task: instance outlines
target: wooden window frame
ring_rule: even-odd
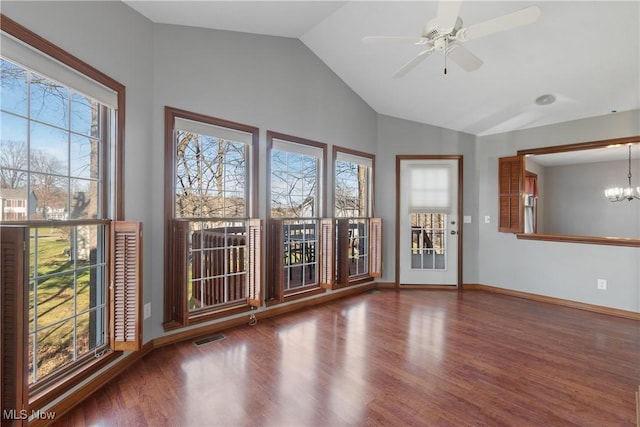
[[[112,210],[113,219],[117,221],[124,219],[124,141],[126,93],[125,86],[68,52],[4,15],[0,13],[0,27],[3,32],[28,45],[66,66],[108,88],[117,94],[117,104],[115,108],[115,134],[113,140],[112,172],[110,178],[113,183],[111,187],[111,195],[113,202]],[[28,411],[38,410],[58,397],[63,393],[71,389],[120,356],[122,352],[116,351],[111,351],[99,357],[83,360],[85,363],[62,370],[51,381],[36,388],[22,387],[23,400],[28,399],[24,404]],[[22,381],[24,386],[29,381],[15,378],[20,374],[16,372],[5,378],[18,384]],[[36,226],[39,222],[29,221],[15,222],[25,227]],[[3,359],[8,356],[7,348],[3,346],[2,351]],[[26,420],[17,420],[15,424],[26,424]],[[23,244],[26,251],[28,247],[28,232],[27,239]],[[140,292],[137,297],[140,302],[142,297]],[[8,223],[3,223],[4,230]],[[4,403],[0,411],[5,409]],[[104,185],[109,185],[106,179]],[[27,332],[23,331],[25,339]],[[141,283],[137,284],[142,290]],[[111,326],[107,323],[107,329]]]
[[[318,192],[320,207],[318,211],[318,217],[301,219],[315,219],[318,223],[318,232],[316,240],[318,273],[318,279],[315,285],[302,288],[297,291],[284,291],[284,265],[283,257],[279,256],[270,259],[266,266],[266,280],[265,299],[268,306],[325,292],[325,288],[321,286],[322,278],[322,273],[320,264],[321,250],[320,234],[322,229],[321,222],[326,213],[327,205],[326,201],[327,185],[327,144],[274,131],[267,130],[267,231],[267,245],[269,254],[280,253],[284,244],[283,240],[283,226],[281,218],[272,218],[271,193],[272,179],[271,155],[273,148],[273,140],[277,139],[322,150],[322,163],[319,169],[320,176],[319,183],[321,187]]]
[[[256,225],[251,218],[257,218],[258,202],[258,163],[259,129],[256,127],[177,108],[165,106],[164,112],[165,134],[164,140],[165,152],[164,212],[165,222],[164,252],[166,261],[164,267],[164,319],[163,326],[166,331],[239,313],[249,310],[257,304],[255,298],[262,298],[262,290],[254,287],[262,285],[261,276],[248,275],[251,294],[243,304],[232,304],[223,308],[204,309],[193,313],[189,311],[186,292],[187,285],[184,280],[188,266],[187,258],[188,240],[188,222],[194,220],[212,221],[217,220],[241,220],[247,222],[247,239],[256,238],[262,239],[262,233],[256,233]],[[176,219],[174,215],[175,207],[174,181],[175,177],[175,148],[174,125],[176,118],[183,119],[251,134],[251,145],[248,150],[247,183],[246,218],[194,218]],[[249,255],[257,253],[248,247]],[[247,269],[256,268],[249,264]]]
[[[349,155],[363,158],[371,161],[371,165],[368,177],[368,190],[367,211],[364,216],[354,217],[335,217],[336,225],[334,236],[337,242],[336,248],[337,254],[337,261],[335,267],[335,280],[331,285],[325,284],[330,289],[349,286],[367,282],[373,280],[375,276],[371,272],[371,258],[369,258],[369,272],[355,276],[349,275],[349,250],[348,219],[365,219],[369,223],[367,232],[371,231],[371,220],[374,219],[375,205],[375,155],[368,153],[339,146],[333,146],[332,154],[333,166],[334,193],[333,208],[334,215],[337,215],[336,208],[336,201],[337,191],[335,191],[337,180],[337,173],[336,169],[339,153],[343,153]],[[370,251],[374,249],[373,244],[369,235],[369,240],[367,250]]]
[[[368,153],[339,146],[333,146],[332,154],[333,166],[333,174],[334,187],[336,182],[336,166],[338,154],[341,152],[346,154],[364,158],[370,160],[372,164],[369,176],[369,190],[368,213],[363,217],[372,218],[375,214],[375,176],[376,156]],[[336,193],[334,190],[334,196],[333,211],[335,217],[335,199]]]

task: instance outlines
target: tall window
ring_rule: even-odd
[[[272,219],[272,241],[276,262],[272,269],[272,288],[269,293],[272,299],[282,300],[288,296],[319,288],[318,281],[318,232],[319,220],[323,211],[323,182],[326,148],[325,144],[268,131],[267,138],[270,149],[270,215]]]
[[[167,165],[167,201],[171,208],[167,215],[167,222],[173,237],[168,258],[178,263],[167,269],[168,308],[166,313],[169,323],[183,324],[206,315],[223,312],[235,308],[246,308],[250,297],[248,290],[248,238],[250,214],[255,207],[252,179],[255,175],[252,170],[257,142],[257,129],[251,127],[166,107],[167,157],[171,163]]]
[[[116,249],[111,245],[110,233],[118,227],[110,219],[120,219],[123,210],[117,189],[121,184],[117,120],[123,127],[124,117],[118,108],[124,105],[124,87],[2,15],[2,55],[0,59],[0,120],[2,124],[0,134],[0,230],[2,234],[2,291],[3,377],[10,377],[3,385],[2,392],[12,396],[24,392],[12,390],[7,384],[20,385],[21,372],[26,371],[27,384],[22,384],[32,409],[53,398],[62,386],[67,387],[80,380],[76,368],[87,365],[96,367],[110,360],[108,353],[115,349],[114,328],[107,321],[119,321],[120,317],[110,310],[110,292],[108,284],[113,260],[107,253]],[[140,343],[137,329],[130,348],[135,349]],[[15,38],[10,34],[21,34],[25,41]],[[23,247],[29,250],[22,256],[18,250]],[[22,236],[12,232],[18,229],[24,230]],[[85,376],[92,371],[84,369]]]
[[[334,146],[335,215],[337,219],[336,260],[336,274],[339,283],[345,283],[369,275],[369,246],[370,242],[369,229],[369,222],[372,210],[372,184],[374,156],[367,154]]]
[[[372,192],[373,160],[373,156],[362,153],[356,154],[351,150],[347,151],[338,147],[334,147],[335,155],[335,217],[367,217],[371,216],[372,206],[372,200],[370,196]]]
[[[110,161],[105,155],[111,144],[111,126],[114,115],[113,109],[60,83],[3,58],[0,62],[2,77],[2,122],[0,156],[1,190],[20,195],[19,202],[26,204],[26,217],[24,223],[30,224],[29,291],[29,385],[36,384],[84,357],[92,356],[109,342],[106,333],[106,226],[98,220],[107,218],[110,210],[104,199],[109,188],[103,184],[108,169],[100,166]],[[39,220],[52,221],[46,225],[36,225]]]

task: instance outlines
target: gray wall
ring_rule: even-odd
[[[477,178],[479,187],[478,216],[489,215],[492,220],[490,224],[480,224],[478,247],[479,282],[483,284],[625,310],[640,312],[640,248],[616,247],[598,245],[518,240],[514,235],[497,231],[498,200],[497,183],[498,157],[515,155],[518,150],[523,149],[599,140],[636,135],[640,135],[640,115],[638,111],[631,111],[497,135],[477,137]],[[597,278],[608,280],[608,291],[596,290]],[[635,220],[640,223],[640,217]]]
[[[628,160],[602,162],[546,167],[545,172],[546,180],[541,191],[541,197],[545,203],[545,226],[540,230],[545,233],[613,237],[627,237],[640,238],[640,203],[626,201],[611,203],[604,195],[605,188],[611,185],[627,186]],[[640,161],[632,162],[633,179],[632,183],[636,184],[640,178]]]
[[[125,214],[127,219],[143,221],[145,230],[144,303],[152,302],[152,317],[144,322],[144,341],[163,335],[164,237],[163,228],[164,106],[168,105],[259,127],[259,215],[264,218],[266,209],[266,130],[273,130],[323,142],[329,144],[329,157],[334,144],[376,154],[376,113],[365,103],[298,40],[176,26],[153,24],[121,2],[3,2],[1,12],[126,85],[125,188]],[[328,164],[328,200],[332,200],[332,175]]]
[[[383,218],[383,275],[381,282],[395,282],[396,224],[396,156],[410,154],[463,154],[463,215],[472,216],[472,223],[463,225],[463,283],[477,283],[478,277],[477,243],[479,222],[477,213],[478,191],[475,168],[476,145],[474,136],[452,130],[383,115],[378,115],[378,143],[376,171],[377,192],[376,215]]]
[[[150,154],[152,163],[158,166],[152,170],[150,188],[153,229],[159,233],[153,237],[155,249],[147,260],[158,267],[164,265],[164,255],[162,251],[163,203],[163,133],[164,125],[163,108],[167,105],[250,125],[260,127],[259,166],[259,214],[263,219],[266,215],[266,131],[271,130],[329,144],[328,151],[329,161],[327,173],[327,212],[331,212],[333,181],[330,160],[332,145],[338,145],[376,154],[376,113],[343,82],[301,42],[295,39],[168,25],[154,25],[153,51],[154,73],[153,131],[154,149]],[[154,309],[160,311],[163,303],[163,268],[154,268],[151,276],[154,292],[151,297]],[[153,321],[153,336],[162,336],[161,318],[159,314]]]

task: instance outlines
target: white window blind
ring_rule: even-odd
[[[409,213],[448,213],[451,205],[450,195],[451,177],[451,170],[448,166],[438,165],[409,165],[408,170],[410,187],[408,192],[409,198],[408,205],[409,209]]]
[[[272,141],[272,147],[274,150],[297,153],[317,158],[321,160],[323,157],[323,149],[309,145],[296,143],[279,139],[273,138]]]
[[[0,38],[1,53],[2,57],[49,79],[53,80],[101,103],[112,108],[117,108],[117,93],[111,89],[70,68],[58,61],[2,32]]]
[[[180,117],[175,117],[174,122],[174,129],[183,131],[192,132],[198,134],[246,144],[251,146],[254,134],[230,128],[217,126],[212,124],[185,119]]]
[[[342,152],[336,152],[336,161],[340,161],[345,162],[361,165],[366,167],[370,169],[373,167],[373,163],[372,159],[351,154]]]

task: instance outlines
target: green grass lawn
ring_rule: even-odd
[[[30,244],[29,316],[29,327],[30,383],[36,379],[35,373],[39,379],[89,351],[91,269],[89,267],[89,260],[73,259],[71,252],[71,246],[69,228],[39,228],[37,240],[32,229]],[[37,345],[35,349],[33,340],[37,338]],[[34,364],[34,350],[36,355]]]

